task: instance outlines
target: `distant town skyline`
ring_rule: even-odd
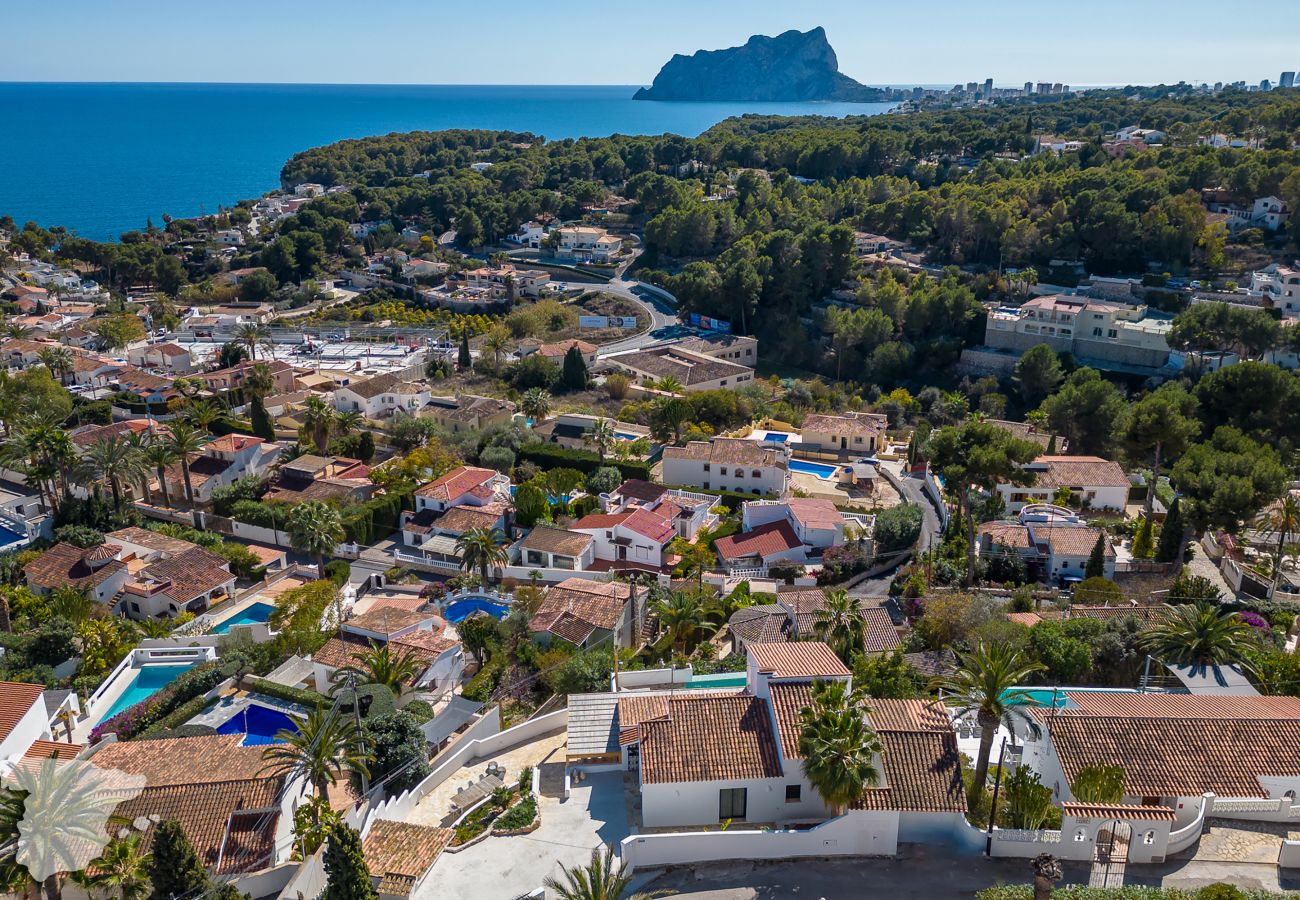
[[[1284,0],[1254,0],[1230,10],[1204,0],[1098,0],[1084,7],[1054,6],[1015,0],[978,5],[938,0],[924,7],[828,0],[792,6],[777,0],[695,2],[663,0],[653,6],[606,8],[600,16],[558,14],[554,7],[508,8],[489,14],[480,6],[433,2],[368,13],[344,0],[231,0],[219,7],[168,4],[155,0],[67,0],[62,4],[10,6],[1,18],[11,39],[0,62],[0,81],[56,81],[473,84],[648,84],[672,54],[738,45],[750,35],[824,26],[845,73],[866,84],[947,85],[992,78],[999,87],[1047,80],[1076,86],[1155,83],[1277,80],[1282,71],[1300,69],[1300,51],[1285,26],[1295,8]]]

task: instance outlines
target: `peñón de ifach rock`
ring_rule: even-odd
[[[876,102],[890,99],[889,92],[865,86],[839,72],[837,58],[821,26],[804,33],[793,29],[775,37],[754,35],[743,46],[711,51],[702,50],[689,57],[677,53],[661,70],[650,87],[638,90],[633,99],[675,101],[808,101]]]

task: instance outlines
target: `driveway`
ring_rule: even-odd
[[[568,801],[558,796],[564,773],[560,769],[558,785],[551,773],[543,772],[544,785],[540,800],[541,826],[529,835],[489,838],[457,854],[443,853],[423,888],[412,896],[412,900],[438,900],[452,896],[488,900],[512,900],[541,886],[546,876],[559,876],[561,865],[576,865],[589,863],[592,850],[610,844],[617,846],[630,832],[621,772],[591,775],[574,788]]]

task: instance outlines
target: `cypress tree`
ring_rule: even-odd
[[[588,384],[589,375],[586,363],[576,345],[571,345],[563,359],[561,382],[567,389],[577,391],[584,390]]]
[[[363,856],[361,839],[357,831],[346,825],[340,824],[333,829],[329,838],[324,856],[324,865],[327,875],[327,885],[321,896],[321,900],[377,900],[377,895],[372,885],[370,875]]]
[[[176,820],[167,820],[158,824],[154,837],[148,871],[154,899],[161,900],[184,897],[192,897],[203,892],[209,886],[208,874],[199,860],[196,852]]]
[[[1155,554],[1156,562],[1172,562],[1178,559],[1185,529],[1180,504],[1180,499],[1176,498],[1167,513],[1159,538]]]
[[[1153,525],[1150,519],[1144,516],[1140,519],[1132,542],[1132,553],[1135,558],[1144,559],[1151,558],[1153,554]]]
[[[1050,437],[1046,450],[1046,455],[1056,455],[1057,451],[1057,436],[1053,433]]]
[[[359,437],[356,450],[357,458],[364,462],[368,462],[373,458],[375,451],[375,447],[373,435],[370,431],[362,431]]]
[[[1104,532],[1099,535],[1086,564],[1085,573],[1085,578],[1105,578],[1105,536]]]
[[[251,402],[250,420],[253,433],[269,442],[275,441],[275,434],[272,421],[260,397],[255,396]]]
[[[470,351],[468,333],[463,333],[458,355],[458,368],[463,371],[469,369],[472,364],[472,359]]]

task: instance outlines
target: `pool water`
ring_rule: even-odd
[[[449,623],[458,624],[474,613],[485,613],[493,616],[498,619],[504,619],[510,609],[508,605],[496,603],[484,597],[467,597],[451,603],[444,611],[444,616]]]
[[[26,540],[27,534],[21,534],[7,527],[0,525],[0,548],[4,548],[22,541]]]
[[[148,698],[164,688],[182,674],[200,663],[195,662],[178,664],[149,664],[138,669],[132,680],[120,697],[99,721],[105,721]]]
[[[1011,699],[1012,697],[1023,698],[1027,704],[1039,707],[1053,707],[1058,709],[1070,707],[1076,705],[1068,697],[1063,689],[1055,691],[1049,688],[1029,688],[1027,689],[1013,689],[1006,692],[1004,699]]]
[[[615,431],[615,436],[620,439],[631,442],[638,440],[642,436],[634,434]]]
[[[241,743],[245,746],[257,746],[278,743],[276,736],[282,729],[298,733],[298,723],[293,717],[281,711],[253,703],[222,724],[217,729],[217,734],[241,734],[246,735]]]
[[[686,689],[712,689],[742,687],[747,684],[747,675],[744,671],[735,673],[719,673],[703,675],[693,675],[690,680],[685,686]]]
[[[764,442],[785,443],[790,439],[788,434],[777,432],[766,432],[764,438]]]
[[[271,615],[277,610],[274,605],[262,602],[257,602],[236,614],[222,621],[211,630],[213,634],[224,634],[229,632],[232,626],[251,624],[263,624],[269,622]]]
[[[790,460],[789,469],[794,472],[813,475],[822,479],[832,479],[836,474],[839,468],[833,465],[810,462],[802,460]]]

